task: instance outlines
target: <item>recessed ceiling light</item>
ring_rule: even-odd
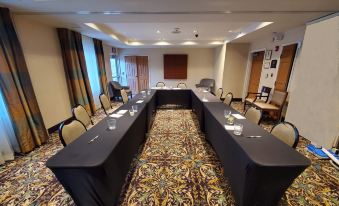
[[[193,33],[197,33],[197,30],[194,30]]]
[[[212,41],[214,42],[210,42],[209,44],[214,45],[220,45],[224,43],[221,41]]]
[[[183,45],[195,45],[198,43],[191,41],[186,41],[181,44]]]
[[[228,10],[224,12],[227,14],[231,14],[233,12]]]
[[[135,41],[133,42],[128,42],[127,44],[131,46],[139,46],[143,45],[143,43]]]
[[[104,11],[103,14],[108,15],[113,14],[109,11]]]
[[[157,42],[153,45],[172,45],[168,42],[164,41],[160,41],[158,42]]]
[[[160,30],[157,30],[156,33],[159,34],[161,33]]]
[[[109,35],[114,39],[117,40],[119,40],[119,38],[114,34]]]
[[[96,30],[101,31],[100,29],[96,24],[92,23],[83,23],[86,25]]]

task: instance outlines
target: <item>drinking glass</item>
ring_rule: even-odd
[[[130,116],[134,116],[134,109],[130,108],[132,109],[129,109],[129,112]]]
[[[240,123],[234,123],[234,134],[239,136],[240,135],[242,134],[243,129],[243,125]]]
[[[107,121],[108,128],[109,130],[113,130],[116,129],[116,119],[112,118],[108,118]]]
[[[151,95],[151,91],[150,88],[147,92],[148,95]]]
[[[142,97],[145,98],[146,98],[146,91],[141,91]]]
[[[234,124],[234,118],[231,114],[231,110],[226,110],[228,109],[224,110],[224,116],[226,120],[226,123],[232,125]]]
[[[138,112],[138,105],[132,105],[132,108],[135,113]]]

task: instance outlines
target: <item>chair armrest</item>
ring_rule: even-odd
[[[258,94],[256,95],[260,94],[259,95],[262,93],[249,92],[247,92],[247,94],[245,98],[245,99],[251,94]]]
[[[200,84],[196,84],[196,87],[200,87],[202,85]]]
[[[259,99],[264,98],[266,98],[265,102],[266,104],[269,98],[269,95],[261,95],[257,97],[261,98]]]

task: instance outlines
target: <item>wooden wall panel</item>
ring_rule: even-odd
[[[188,55],[186,54],[164,54],[164,79],[187,79],[187,73]]]

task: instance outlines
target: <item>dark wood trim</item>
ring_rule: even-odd
[[[63,121],[49,128],[48,129],[48,133],[51,134],[57,131],[58,131],[59,128],[62,123],[66,121],[71,121],[73,118],[73,116],[70,117]]]

